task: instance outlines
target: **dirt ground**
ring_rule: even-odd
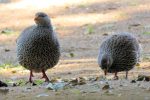
[[[131,80],[136,79],[138,75],[142,74],[146,75],[150,75],[150,23],[150,1],[148,0],[92,0],[56,0],[52,1],[48,0],[43,1],[29,0],[13,0],[9,3],[0,3],[0,66],[4,66],[6,68],[1,68],[0,73],[0,79],[4,81],[9,80],[19,80],[21,79],[28,80],[29,71],[24,69],[20,67],[15,68],[12,66],[18,66],[16,58],[16,38],[24,28],[33,24],[34,24],[33,18],[35,13],[39,11],[43,11],[47,13],[51,18],[54,29],[57,33],[61,47],[61,58],[59,64],[55,67],[47,71],[49,78],[53,78],[57,77],[64,79],[68,79],[82,77],[91,78],[98,77],[103,75],[103,71],[98,67],[97,62],[98,49],[102,40],[114,32],[130,32],[134,34],[138,39],[142,47],[142,54],[141,59],[140,66],[136,66],[134,69],[129,72],[129,79],[124,81],[125,72],[119,73],[120,80],[108,80],[108,82],[113,88],[106,90],[102,90],[103,84],[100,80],[90,83],[88,80],[87,84],[82,85],[78,85],[72,88],[64,90],[58,90],[57,92],[52,90],[48,90],[41,86],[22,86],[2,88],[0,90],[0,100],[40,100],[38,99],[48,100],[50,99],[55,100],[59,99],[66,100],[108,100],[112,99],[117,100],[150,100],[150,82],[141,81],[135,83],[131,83]],[[34,80],[39,79],[41,74],[36,72]],[[100,88],[92,90],[96,83]],[[109,74],[107,79],[111,79],[114,75]],[[38,97],[38,95],[43,93],[47,95]],[[9,32],[2,32],[7,31]]]

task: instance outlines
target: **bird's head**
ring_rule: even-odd
[[[101,66],[105,73],[106,76],[108,70],[109,70],[112,65],[113,61],[111,56],[107,54],[104,54],[102,57],[101,62]]]
[[[42,12],[39,12],[35,14],[35,16],[34,20],[37,25],[42,26],[47,26],[51,25],[51,22],[49,17],[46,13]]]

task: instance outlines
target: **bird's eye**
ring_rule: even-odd
[[[39,17],[45,17],[45,15],[39,15]]]

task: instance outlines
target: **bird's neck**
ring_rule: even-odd
[[[38,27],[48,28],[53,31],[53,28],[51,24],[50,23],[48,24],[37,24],[37,28]]]
[[[102,58],[102,63],[106,62],[104,63],[107,63],[108,66],[111,66],[113,62],[113,60],[111,56],[112,55],[106,54],[104,54]],[[103,61],[104,61],[104,62],[103,62]]]

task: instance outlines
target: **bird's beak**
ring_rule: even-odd
[[[39,19],[39,17],[37,15],[34,19],[35,21]]]

